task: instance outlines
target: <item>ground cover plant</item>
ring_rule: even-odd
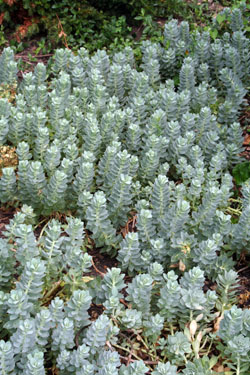
[[[92,56],[82,47],[76,55],[68,49],[57,49],[51,63],[51,71],[40,63],[17,84],[17,65],[11,48],[5,49],[0,58],[0,83],[15,90],[8,97],[0,99],[0,140],[2,147],[15,149],[16,157],[15,166],[2,168],[0,183],[0,203],[18,207],[18,211],[5,228],[4,237],[0,239],[0,374],[66,374],[113,375],[213,374],[216,364],[222,373],[248,375],[250,368],[248,358],[250,347],[250,311],[236,306],[238,275],[234,268],[238,257],[249,253],[250,193],[249,179],[242,185],[241,196],[235,196],[231,170],[239,162],[243,139],[238,117],[244,105],[250,66],[249,41],[245,35],[240,9],[231,13],[231,31],[212,41],[208,31],[189,33],[189,23],[172,20],[165,25],[162,45],[148,40],[141,45],[142,62],[136,62],[131,47],[110,55],[101,49]],[[94,262],[88,250],[93,247],[116,259],[119,264],[96,277],[90,273]],[[95,319],[91,313],[93,307],[99,310]],[[37,232],[42,216],[45,225]]]

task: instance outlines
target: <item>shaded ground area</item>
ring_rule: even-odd
[[[243,156],[248,160],[250,160],[250,95],[246,97],[246,106],[245,110],[242,113],[242,115],[239,120],[243,128],[243,130],[244,140],[243,145],[245,149],[241,156]]]
[[[2,207],[4,206],[0,207],[0,238],[4,238],[3,232],[5,231],[5,226],[9,223],[10,219],[12,219],[16,211],[16,209],[11,207]]]
[[[236,268],[236,270],[238,273],[240,282],[239,295],[239,306],[242,307],[246,307],[250,308],[250,255],[243,255]]]

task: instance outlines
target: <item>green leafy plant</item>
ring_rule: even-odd
[[[250,178],[250,162],[248,162],[246,161],[235,166],[233,169],[232,173],[236,183],[238,184],[236,185],[241,185]]]

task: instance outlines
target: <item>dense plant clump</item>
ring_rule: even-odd
[[[42,64],[38,64],[33,73],[26,73],[18,87],[14,103],[0,98],[0,144],[15,146],[18,159],[17,168],[3,168],[0,180],[0,202],[11,204],[19,204],[21,208],[8,225],[0,242],[0,309],[1,313],[0,370],[2,374],[44,374],[48,368],[57,368],[61,374],[117,374],[121,375],[166,374],[213,374],[212,368],[218,360],[223,361],[236,374],[247,374],[249,364],[246,359],[250,349],[250,311],[235,307],[238,277],[233,268],[242,251],[249,252],[250,192],[249,180],[242,186],[242,198],[237,200],[241,209],[231,209],[234,200],[231,168],[238,163],[242,149],[242,133],[238,118],[243,107],[250,67],[249,41],[245,36],[240,10],[232,12],[231,33],[225,33],[222,38],[211,41],[208,31],[190,33],[188,23],[172,20],[165,25],[163,44],[146,41],[141,45],[142,61],[138,66],[131,48],[109,55],[102,49],[92,56],[82,47],[76,55],[66,49],[58,49],[53,58],[51,72]],[[82,276],[90,271],[93,260],[87,252],[90,241],[101,251],[117,258],[119,267],[109,269],[106,274],[91,280]],[[11,49],[6,48],[0,58],[0,83],[13,84],[16,80],[17,66]],[[48,216],[56,213],[66,213],[65,223],[50,219],[37,238],[34,224],[40,216]],[[90,304],[101,304],[104,310],[95,321],[90,320]],[[206,278],[217,284],[216,290],[204,290]],[[125,233],[121,229],[133,218],[134,227]],[[221,358],[210,355],[210,347],[217,347]],[[212,331],[215,318],[220,320],[220,331]],[[127,366],[124,365],[124,353],[128,354]],[[133,348],[134,337],[141,343]],[[146,354],[152,360],[143,362]]]

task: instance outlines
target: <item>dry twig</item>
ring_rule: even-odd
[[[67,35],[64,31],[62,24],[57,14],[56,15],[56,16],[58,20],[58,25],[59,35],[58,33],[59,38],[63,38],[63,42],[64,46],[68,49],[70,49],[67,42]]]
[[[98,269],[94,263],[93,259],[92,257],[91,262],[93,267],[97,273],[101,275],[102,279],[105,275],[105,273],[104,273],[99,270]]]

